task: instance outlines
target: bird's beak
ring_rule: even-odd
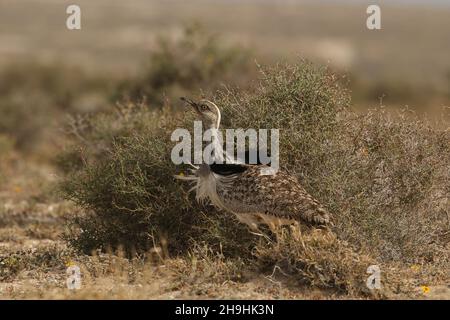
[[[180,101],[181,100],[185,102],[194,107],[196,106],[196,103],[192,100],[185,97],[180,97]]]
[[[185,102],[189,105],[193,107],[195,111],[199,112],[198,108],[198,104],[192,100],[185,97],[180,97],[180,101],[181,100]]]

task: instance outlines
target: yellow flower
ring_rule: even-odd
[[[16,186],[15,188],[14,186],[14,192],[17,193],[21,193],[22,192],[22,188],[20,186]]]
[[[425,295],[426,294],[430,292],[430,288],[427,286],[421,286],[422,291]]]
[[[179,176],[184,176],[184,173],[182,172],[180,172]]]
[[[72,261],[67,261],[66,263],[66,267],[70,267],[75,265],[76,264]]]
[[[411,267],[411,271],[412,269],[414,272],[418,272],[420,270],[420,266],[416,264],[415,265],[411,265],[410,269]]]

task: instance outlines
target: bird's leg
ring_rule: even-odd
[[[266,235],[259,229],[258,224],[258,220],[251,214],[236,214],[238,221],[248,226],[249,230],[250,233],[255,235],[260,236],[267,238],[269,237]]]
[[[270,217],[265,214],[258,214],[259,218],[268,226],[272,233],[276,235],[279,225],[280,222],[279,219],[275,219],[272,217]]]
[[[254,235],[264,237],[268,237],[263,233],[261,232],[258,227],[253,225],[250,225],[248,226],[250,230],[249,231],[250,233]]]
[[[297,221],[294,222],[294,223],[290,225],[291,233],[296,240],[299,241],[301,237],[302,231],[302,229],[300,223]]]
[[[247,226],[250,228],[249,232],[254,235],[259,236],[264,238],[270,242],[271,240],[269,236],[260,230],[256,223],[252,223],[252,224]],[[251,231],[252,230],[254,231]]]

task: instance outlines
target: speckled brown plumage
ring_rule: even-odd
[[[223,204],[225,209],[238,215],[243,214],[247,214],[256,216],[254,222],[260,221],[259,216],[263,214],[262,222],[267,223],[267,218],[272,217],[287,223],[297,221],[301,223],[312,224],[325,224],[329,223],[329,214],[299,183],[296,178],[279,170],[275,175],[261,175],[260,166],[246,165],[246,171],[228,176],[226,182],[222,184],[217,184],[217,193]]]

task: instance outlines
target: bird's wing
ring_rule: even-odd
[[[328,213],[299,183],[295,177],[281,171],[279,171],[274,175],[261,175],[260,170],[262,166],[246,166],[245,170],[234,168],[236,175],[232,182],[231,188],[227,195],[234,203],[238,202],[242,203],[243,210],[248,212],[249,209],[256,213],[263,213],[277,217],[297,220],[315,224],[327,224],[330,218]],[[237,170],[243,170],[240,174]]]

